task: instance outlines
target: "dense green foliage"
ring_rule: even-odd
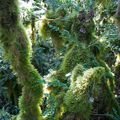
[[[11,119],[22,120],[94,120],[98,119],[103,120],[105,119],[110,120],[119,120],[120,112],[119,102],[120,78],[120,43],[118,31],[120,26],[119,18],[120,14],[119,10],[120,8],[117,0],[45,0],[41,1],[37,0],[21,0],[19,5],[17,0],[0,0],[0,39],[1,43],[0,48],[0,120],[5,120]],[[117,4],[118,6],[117,13],[116,10]]]

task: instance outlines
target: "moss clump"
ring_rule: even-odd
[[[91,53],[89,49],[88,49],[86,44],[82,43],[78,45],[75,45],[66,53],[62,63],[59,70],[58,69],[58,73],[62,73],[60,74],[64,75],[72,71],[77,64],[82,64],[85,69],[96,66],[95,64],[96,64],[95,60],[96,61],[94,57]]]
[[[73,73],[72,77],[74,74],[74,72],[76,73],[80,71],[80,76],[76,77],[71,83],[70,87],[66,94],[64,98],[65,107],[67,112],[71,113],[78,114],[79,118],[86,120],[89,118],[92,111],[93,105],[96,104],[96,101],[99,101],[99,106],[98,111],[105,113],[112,113],[113,108],[119,113],[120,113],[120,109],[117,101],[114,96],[114,91],[115,89],[113,77],[111,74],[110,70],[109,70],[104,66],[100,67],[96,67],[88,69],[87,70],[82,72],[82,75],[81,73],[81,69],[77,69],[78,67],[76,66],[76,71],[73,72]],[[112,99],[109,99],[110,98]]]
[[[72,72],[71,81],[74,82],[76,81],[77,77],[81,75],[82,77],[83,73],[84,69],[85,70],[83,66],[80,64],[79,64],[75,66]]]
[[[83,75],[84,76],[79,76],[76,81],[72,83],[64,98],[64,103],[66,108],[66,112],[67,111],[71,113],[77,113],[80,119],[85,120],[89,119],[90,115],[92,111],[92,105],[94,98],[94,92],[98,91],[96,90],[101,82],[101,78],[103,75],[105,71],[103,67],[94,67],[96,68],[91,68],[85,71]]]
[[[18,15],[19,11],[18,6],[18,1],[16,0],[0,0],[0,30],[1,34],[0,39],[3,44],[3,46],[5,50],[9,60],[10,60],[14,71],[16,72],[19,79],[19,83],[23,86],[22,91],[22,95],[19,102],[20,112],[20,113],[17,118],[17,120],[42,120],[42,116],[41,111],[39,105],[41,101],[42,93],[42,83],[41,78],[39,74],[36,69],[35,69],[31,63],[30,59],[31,57],[31,46],[29,38],[27,36],[23,26],[19,20],[20,19]]]
[[[40,24],[40,34],[45,40],[48,36],[47,30],[48,24],[48,20],[46,18],[42,20]]]
[[[42,20],[41,23],[40,32],[41,36],[45,39],[48,37],[51,37],[52,39],[53,46],[57,49],[55,50],[59,50],[62,46],[64,41],[62,37],[61,36],[61,31],[60,33],[61,28],[58,26],[56,26],[56,23],[51,21],[51,23],[48,19],[47,21],[47,18],[46,18]]]
[[[48,10],[46,14],[46,18],[41,21],[41,25],[40,30],[41,36],[44,38],[51,37],[52,39],[53,44],[56,49],[57,50],[58,50],[62,47],[64,40],[61,36],[62,35],[61,31],[63,30],[64,26],[63,21],[60,19],[66,15],[66,11],[60,7],[60,8],[57,9],[56,12],[52,10]]]

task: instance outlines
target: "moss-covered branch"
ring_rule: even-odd
[[[39,105],[41,101],[42,93],[42,85],[41,78],[39,74],[36,69],[35,69],[31,63],[30,59],[31,55],[31,47],[29,38],[27,36],[23,26],[20,21],[19,15],[18,2],[17,0],[0,0],[0,39],[6,52],[8,59],[10,60],[14,71],[16,72],[19,79],[19,83],[23,86],[22,91],[22,95],[19,102],[20,112],[20,113],[17,118],[17,120],[42,120],[41,110],[40,109]]]

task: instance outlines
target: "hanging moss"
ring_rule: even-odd
[[[23,86],[22,91],[22,95],[20,98],[19,102],[20,112],[17,118],[17,120],[42,120],[42,116],[41,111],[39,105],[41,103],[42,91],[42,83],[41,78],[39,74],[36,69],[35,69],[31,63],[30,59],[31,55],[31,46],[29,38],[27,36],[23,26],[19,20],[20,19],[18,15],[19,14],[18,5],[18,1],[16,0],[0,0],[0,30],[1,34],[0,39],[6,52],[8,59],[10,60],[14,71],[16,72],[19,79],[19,83]]]
[[[47,37],[51,37],[52,39],[53,46],[56,48],[56,51],[60,49],[63,45],[64,40],[63,39],[61,36],[60,30],[58,29],[60,29],[58,26],[57,28],[55,24],[54,26],[54,22],[50,22],[46,19],[45,19],[41,21],[40,33],[43,38],[46,39]]]
[[[56,51],[60,49],[62,47],[64,40],[61,36],[62,35],[61,32],[63,29],[64,25],[62,20],[60,19],[66,15],[66,11],[60,7],[60,8],[57,9],[56,12],[52,10],[48,10],[46,14],[46,18],[41,21],[40,33],[41,35],[44,39],[48,37],[51,37],[52,39],[53,44],[56,49]]]
[[[40,24],[40,34],[45,40],[48,36],[47,29],[48,25],[48,21],[45,19],[43,19]]]

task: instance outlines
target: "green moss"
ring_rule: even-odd
[[[77,113],[80,119],[85,120],[89,119],[90,115],[92,111],[92,103],[94,102],[90,100],[93,99],[94,99],[93,93],[97,91],[96,89],[97,89],[101,81],[101,78],[105,71],[103,67],[94,67],[96,68],[91,68],[89,69],[84,72],[83,76],[79,76],[76,81],[72,83],[69,89],[64,98],[65,108],[66,106],[66,111],[74,113]]]
[[[43,19],[41,23],[40,32],[41,36],[45,39],[48,37],[51,37],[52,39],[53,46],[57,49],[55,50],[60,50],[60,49],[63,45],[64,41],[62,37],[61,36],[60,30],[61,30],[58,25],[57,27],[55,22],[50,22],[49,20],[45,19]]]
[[[75,66],[72,72],[72,74],[71,78],[72,82],[76,81],[77,77],[81,75],[83,75],[84,68],[83,67],[81,64],[79,64]]]
[[[45,40],[48,36],[47,30],[48,26],[48,21],[45,19],[43,19],[40,24],[40,34]]]
[[[42,116],[41,111],[39,105],[41,103],[42,93],[42,83],[41,78],[39,74],[35,68],[33,66],[30,61],[32,49],[31,51],[31,44],[29,39],[27,36],[23,26],[19,20],[19,18],[18,13],[19,13],[17,0],[9,0],[3,1],[5,0],[0,0],[0,30],[1,34],[0,39],[3,44],[3,46],[5,50],[9,60],[10,60],[14,71],[16,72],[19,79],[19,83],[23,86],[22,91],[22,95],[19,101],[20,113],[17,118],[17,120],[42,120]]]
[[[63,29],[64,25],[62,20],[61,19],[64,15],[65,17],[66,12],[65,10],[60,7],[60,8],[57,9],[56,12],[52,10],[48,10],[46,14],[46,18],[41,21],[40,33],[43,38],[51,37],[52,39],[53,44],[56,49],[56,50],[60,50],[60,48],[61,48],[64,41],[64,39],[60,36],[62,35],[61,32]]]
[[[66,53],[59,69],[56,73],[57,74],[55,74],[50,78],[52,81],[52,77],[55,76],[53,77],[61,81],[62,82],[66,83],[67,82],[66,79],[65,75],[73,71],[72,79],[74,79],[73,81],[75,80],[77,76],[81,71],[79,71],[79,67],[82,71],[83,68],[83,71],[91,67],[95,67],[99,65],[98,64],[95,57],[94,57],[85,43],[81,43],[77,45],[74,44]]]
[[[62,63],[58,72],[59,73],[63,73],[64,75],[70,72],[72,72],[72,71],[77,64],[81,64],[84,66],[82,67],[88,68],[96,66],[94,65],[95,59],[93,55],[91,53],[87,47],[88,46],[83,43],[82,43],[78,45],[74,45],[65,55]]]
[[[72,113],[70,112],[77,114],[81,119],[86,120],[89,118],[92,111],[93,105],[96,100],[100,102],[98,111],[99,110],[100,112],[101,110],[105,113],[112,113],[113,107],[119,114],[120,112],[120,110],[119,105],[117,101],[114,96],[114,92],[115,88],[113,78],[114,77],[111,77],[110,69],[108,72],[108,69],[105,66],[101,67],[96,67],[88,69],[81,74],[75,79],[71,82],[70,87],[66,94],[64,98],[64,102],[65,106],[67,112]],[[79,67],[76,66],[76,71],[74,71],[72,77],[74,74],[74,72],[81,71],[82,70],[78,69]],[[110,98],[112,99],[109,99]]]

